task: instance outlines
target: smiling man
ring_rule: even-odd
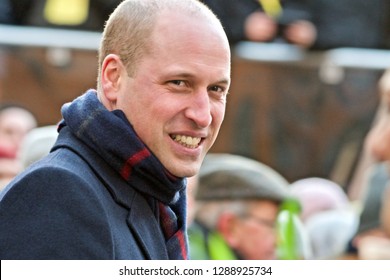
[[[107,20],[99,53],[98,90],[90,90],[62,108],[63,119],[60,124],[58,140],[48,156],[32,166],[8,185],[2,195],[0,205],[0,259],[188,259],[186,227],[186,178],[194,175],[198,172],[204,157],[216,139],[224,116],[227,93],[230,85],[230,51],[227,38],[219,21],[209,9],[196,0],[124,0]]]

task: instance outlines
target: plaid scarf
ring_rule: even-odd
[[[61,110],[63,117],[58,130],[67,125],[74,135],[101,156],[133,188],[151,198],[158,206],[156,215],[160,222],[166,241],[169,259],[188,259],[188,246],[186,230],[186,204],[185,179],[176,177],[169,173],[139,138],[121,110],[108,111],[99,101],[95,90],[90,90],[72,102],[64,105]]]

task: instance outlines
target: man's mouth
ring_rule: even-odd
[[[176,142],[180,144],[185,147],[189,148],[194,149],[198,147],[200,142],[201,142],[202,138],[198,137],[194,137],[183,135],[171,135],[171,138]]]

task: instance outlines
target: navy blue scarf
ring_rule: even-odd
[[[59,129],[67,125],[74,135],[87,145],[103,158],[133,188],[142,193],[157,200],[159,212],[157,219],[161,222],[162,230],[166,238],[169,259],[188,259],[188,248],[186,230],[186,204],[185,179],[176,177],[169,173],[158,160],[138,137],[122,111],[118,110],[110,112],[99,101],[95,90],[89,90],[88,92],[62,107],[63,120],[60,124]]]

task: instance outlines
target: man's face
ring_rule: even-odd
[[[138,135],[161,162],[169,172],[178,177],[189,177],[197,173],[204,157],[216,139],[225,113],[226,96],[230,83],[230,50],[225,36],[220,29],[205,21],[196,21],[184,15],[171,12],[161,14],[151,38],[152,51],[144,56],[137,65],[134,77],[126,77],[124,85],[118,97],[116,108],[123,110]]]
[[[230,244],[240,255],[244,260],[271,260],[276,259],[276,221],[278,213],[278,206],[275,202],[263,200],[261,201],[255,202],[248,212],[244,217],[237,217],[237,218],[234,224],[233,239],[230,239],[232,243]]]

